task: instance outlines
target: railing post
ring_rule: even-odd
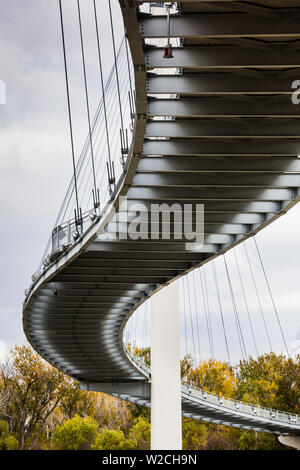
[[[151,302],[151,450],[181,450],[182,446],[181,394],[180,359],[179,309],[179,304],[178,281],[176,281],[164,288],[152,297]]]

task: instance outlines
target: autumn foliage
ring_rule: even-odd
[[[149,410],[100,393],[79,390],[78,383],[47,363],[28,346],[15,346],[5,363],[0,364],[0,450],[30,449],[107,450],[149,449],[151,428]],[[181,362],[181,374],[183,379],[195,386],[217,394],[293,413],[300,413],[300,356],[293,360],[270,353],[241,363],[233,369],[223,362],[209,360],[194,368],[191,356],[186,356]],[[209,424],[191,419],[183,418],[183,449],[281,449],[282,447],[274,435]],[[146,362],[150,365],[150,349],[134,351],[137,356],[144,356]]]

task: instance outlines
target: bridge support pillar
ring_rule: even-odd
[[[279,436],[279,438],[278,439],[281,444],[300,450],[300,436]]]
[[[179,282],[175,281],[155,294],[151,300],[151,377],[151,450],[181,450],[182,446],[181,390],[180,363],[179,306]]]

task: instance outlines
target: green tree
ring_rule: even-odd
[[[134,356],[141,358],[144,358],[144,361],[147,366],[150,367],[151,361],[151,352],[150,347],[142,348],[140,348],[136,347],[134,351]]]
[[[97,406],[98,392],[89,392],[80,390],[78,382],[72,379],[68,379],[66,376],[66,384],[65,393],[60,401],[60,408],[67,419],[71,419],[76,415],[83,417],[89,416],[94,417],[97,412]]]
[[[75,417],[64,422],[61,426],[57,426],[53,436],[53,441],[55,448],[59,449],[70,450],[88,450],[95,441],[97,436],[97,422],[90,417],[81,418],[80,416],[76,415]]]
[[[293,413],[298,413],[300,410],[300,356],[298,355],[294,361],[292,358],[286,359],[284,355],[277,355],[274,353],[270,353],[254,358],[250,357],[247,362],[241,362],[239,366],[238,383],[234,394],[235,398],[239,399],[246,402],[253,403],[263,406]]]
[[[188,377],[190,372],[192,371],[193,364],[193,360],[191,354],[187,354],[189,355],[185,355],[183,359],[180,361],[181,371],[181,378],[182,380]]]
[[[134,426],[131,428],[130,433],[130,437],[134,444],[135,449],[140,450],[146,450],[150,449],[151,427],[150,422],[141,416],[137,419],[137,420]]]
[[[117,430],[105,430],[100,433],[97,437],[95,443],[91,447],[92,450],[134,450],[134,444],[131,440],[126,438],[123,432],[119,429]]]
[[[0,422],[0,450],[17,450],[19,447],[19,443],[15,436],[9,433],[9,426],[7,422],[3,420],[1,421]]]
[[[205,390],[212,393],[218,394],[221,396],[231,397],[234,389],[236,385],[236,381],[232,371],[226,364],[219,361],[215,361],[210,359],[210,360],[206,362],[202,362],[196,369],[191,369],[188,374],[187,377],[189,381],[192,385]]]
[[[244,431],[240,431],[240,434],[238,442],[239,446],[239,450],[278,450],[284,448],[279,442],[277,437],[271,434],[263,433],[252,431],[242,430]]]
[[[182,426],[182,430],[183,450],[196,450],[203,449],[205,446],[207,441],[208,433],[206,426],[202,423],[198,421],[191,419],[187,418],[183,418]]]
[[[40,356],[30,347],[23,346],[21,347],[15,346],[10,353],[10,359],[0,366],[0,380],[4,393],[7,398],[0,413],[9,423],[9,427],[18,437],[20,449],[24,449],[28,440],[30,449],[36,446],[40,436],[45,428],[46,422],[48,418],[55,409],[66,392],[66,384],[64,374],[42,360]]]
[[[208,433],[207,442],[205,446],[205,450],[239,450],[239,439],[241,432],[241,430],[232,427],[220,425],[212,424],[205,424]]]

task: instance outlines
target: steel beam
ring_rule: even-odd
[[[267,51],[247,49],[246,53],[244,48],[236,46],[186,46],[182,48],[174,48],[173,53],[173,58],[168,59],[167,62],[164,58],[164,49],[159,47],[146,49],[145,54],[146,64],[148,68],[169,68],[173,67],[180,68],[218,68],[245,67],[271,68],[274,69],[283,69],[287,67],[300,68],[300,51],[283,51],[282,46],[273,45],[271,52]]]
[[[166,156],[164,157],[146,157],[141,159],[138,166],[137,174],[144,173],[146,174],[154,172],[183,173],[191,173],[196,174],[209,172],[214,174],[219,172],[232,173],[280,173],[285,172],[296,173],[300,172],[300,159],[295,157],[240,157],[221,157],[213,156],[191,157]]]
[[[300,119],[278,121],[270,119],[260,118],[246,118],[242,119],[236,118],[232,118],[229,122],[221,118],[221,119],[180,120],[174,121],[163,120],[159,121],[151,121],[147,123],[145,137],[193,138],[217,137],[236,137],[240,138],[245,137],[259,138],[272,137],[277,139],[286,137],[299,139]]]
[[[246,140],[248,139],[234,139],[230,140],[220,139],[189,139],[185,140],[181,139],[159,140],[146,140],[143,149],[143,154],[154,155],[207,155],[211,154],[219,156],[246,155],[285,156],[295,156],[300,155],[300,137],[297,139],[265,139],[261,138]]]
[[[220,117],[225,116],[256,116],[287,117],[300,116],[300,107],[293,104],[290,95],[283,96],[281,101],[276,101],[272,95],[256,96],[252,102],[238,101],[236,96],[231,96],[225,95],[224,98],[216,97],[207,97],[203,96],[199,98],[196,97],[192,98],[182,96],[180,99],[152,99],[148,101],[148,116],[190,117],[195,116],[201,117],[210,116]],[[164,77],[155,77],[155,79],[150,78],[149,87],[155,87],[157,93],[162,93],[163,88],[168,89],[170,85],[169,81],[162,78]],[[181,77],[186,81],[184,89],[187,90],[187,82],[191,77]],[[199,89],[195,79],[192,87],[198,91]],[[161,83],[162,89],[155,82],[156,78]],[[284,89],[290,91],[290,85],[286,84]],[[266,88],[266,85],[259,84],[261,90]],[[205,86],[208,90],[209,83]],[[181,83],[176,79],[176,83]],[[201,76],[198,81],[201,82]],[[249,81],[248,86],[251,86]],[[243,76],[241,80],[243,83]]]
[[[149,400],[150,398],[150,384],[145,382],[146,383],[133,383],[133,384],[125,382],[126,383],[84,383],[86,382],[80,384],[80,389],[88,391],[96,391],[106,393],[111,393],[109,394],[116,393],[125,395],[127,394],[132,396],[145,398]]]
[[[224,201],[205,201],[205,214],[211,213],[213,214],[217,213],[224,214],[235,214],[246,213],[244,214],[253,213],[261,213],[276,212],[278,204],[274,202],[252,202],[232,201],[228,202]],[[145,201],[144,199],[142,204],[150,210],[153,203],[157,205],[157,201],[153,199]],[[133,199],[128,201],[129,205],[132,201],[133,204],[139,203],[142,201]],[[171,206],[174,201],[169,200],[165,200],[165,202]],[[192,200],[188,202],[195,205],[198,201]],[[166,256],[168,252],[166,252],[161,256]],[[145,253],[141,253],[140,256],[145,256]],[[158,256],[158,252],[156,252],[155,256]],[[171,252],[168,256],[173,256]],[[180,202],[180,204],[184,204],[184,202]],[[180,252],[178,252],[178,256],[180,256]],[[147,254],[151,256],[151,252]],[[135,252],[135,257],[137,254]]]
[[[171,16],[171,36],[185,38],[211,38],[258,37],[262,40],[271,36],[273,38],[282,36],[294,39],[300,37],[298,16],[283,12],[280,13],[280,21],[272,18],[256,16],[237,12],[235,13],[220,13],[216,14],[212,13],[195,13]],[[164,16],[154,16],[142,16],[139,22],[141,35],[145,38],[154,38],[165,37],[166,33],[166,20]]]
[[[264,174],[230,174],[224,173],[211,174],[207,173],[203,174],[187,173],[170,173],[166,172],[162,173],[150,172],[136,174],[133,180],[132,188],[138,187],[153,188],[159,187],[164,188],[173,187],[182,188],[227,188],[230,195],[230,188],[258,188],[264,189],[267,188],[283,188],[300,187],[300,174],[293,175],[289,174],[282,175]]]
[[[220,71],[222,72],[188,74],[178,75],[154,75],[149,74],[147,78],[147,93],[157,95],[162,94],[209,95],[252,94],[287,94],[286,99],[286,103],[291,103],[291,95],[295,90],[292,89],[292,81],[290,77],[282,77],[276,73],[276,75],[269,73],[264,74],[263,78],[256,78],[238,75],[228,72]],[[268,112],[266,107],[264,114]],[[224,110],[221,114],[227,114]],[[298,106],[294,107],[299,111]]]
[[[168,252],[172,252],[176,253],[185,252],[185,245],[183,242],[182,247],[178,244],[174,245],[174,243],[164,243],[160,241],[155,241],[155,244],[152,240],[150,243],[142,240],[137,241],[139,242],[126,241],[123,250],[128,253],[129,250],[136,251],[141,253],[148,252],[156,253],[160,252],[163,253]],[[92,252],[102,251],[104,243],[96,241],[90,245],[87,249],[87,251]],[[147,288],[147,284],[136,284],[133,282],[127,284],[129,289],[135,286],[139,286],[139,289],[142,290]],[[214,252],[214,247],[210,246],[204,246],[198,253]],[[126,289],[126,284],[123,288]],[[121,248],[120,246],[120,251],[122,251]]]
[[[293,192],[288,189],[257,189],[249,188],[241,189],[241,187],[237,188],[185,188],[187,187],[181,189],[181,201],[196,200],[201,201],[216,200],[259,201],[281,201],[294,199]],[[150,199],[165,200],[165,199],[178,201],[178,188],[166,188],[160,187],[156,188],[138,187],[133,187],[128,192],[128,198],[139,199],[143,200]]]

